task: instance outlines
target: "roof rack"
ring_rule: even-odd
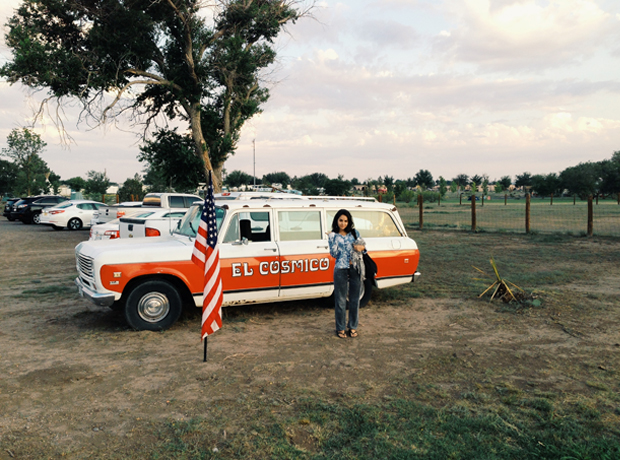
[[[324,196],[318,195],[320,196],[303,196],[306,198],[312,200],[321,200],[325,201],[334,200],[340,200],[361,201],[376,202],[377,200],[373,197],[349,196]]]

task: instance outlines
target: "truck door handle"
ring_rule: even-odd
[[[266,248],[263,250],[267,251],[271,251],[276,252],[277,250],[277,248]]]
[[[317,248],[321,248],[326,249],[328,248],[328,245],[320,245],[318,246],[317,247]]]

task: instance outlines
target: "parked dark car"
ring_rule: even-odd
[[[5,217],[10,221],[14,221],[15,219],[11,217],[11,213],[13,205],[18,201],[22,199],[23,198],[11,198],[6,200],[3,212],[3,217]]]
[[[475,196],[475,200],[478,201],[480,200],[480,197],[479,196]],[[472,195],[468,196],[467,200],[470,201],[472,200],[472,196],[470,196]]]
[[[52,206],[67,200],[65,197],[59,196],[40,195],[24,198],[14,203],[10,215],[10,220],[19,220],[25,224],[29,224],[33,223],[38,224],[40,221],[40,216],[42,209]]]

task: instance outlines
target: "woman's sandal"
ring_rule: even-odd
[[[336,331],[336,333],[337,337],[342,338],[346,338],[347,336],[344,330],[340,330],[342,331]]]
[[[356,330],[354,329],[350,329],[349,332],[349,334],[351,338],[355,338],[358,337],[358,334]]]

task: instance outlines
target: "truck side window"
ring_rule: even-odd
[[[171,196],[169,197],[170,201],[170,207],[173,208],[184,208],[185,206],[184,198],[181,196]]]
[[[295,210],[297,211],[278,211],[278,224],[280,239],[282,241],[291,241],[318,240],[322,239],[321,223],[320,216],[320,211]]]
[[[231,243],[240,240],[239,231],[239,213],[232,215],[231,217],[227,231],[222,241],[224,243]]]
[[[402,236],[395,223],[389,213],[378,210],[350,210],[356,228],[362,237],[366,238],[375,237],[398,237]],[[333,218],[337,211],[335,210],[329,210],[327,213],[327,222],[332,222]]]
[[[246,237],[249,242],[260,242],[271,241],[271,237],[269,221],[269,212],[241,212],[233,215],[229,221],[229,225],[222,243],[232,243]]]

